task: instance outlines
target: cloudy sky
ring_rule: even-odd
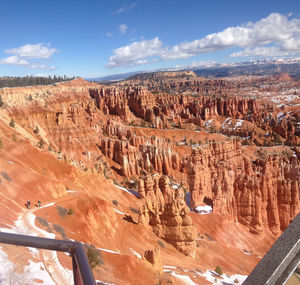
[[[0,16],[0,76],[10,75],[14,76],[33,75],[78,75],[84,77],[94,77],[139,70],[150,70],[180,66],[185,66],[208,62],[225,62],[277,57],[291,57],[300,56],[300,0],[233,0],[229,1],[169,0],[104,1],[100,0],[66,0],[62,1],[30,0],[1,1]]]

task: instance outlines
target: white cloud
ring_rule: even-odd
[[[115,50],[114,51],[114,55],[110,57],[108,62],[107,67],[115,67],[127,65],[134,65],[143,64],[147,62],[146,58],[158,55],[160,55],[162,51],[162,43],[157,36],[156,38],[149,40],[136,41],[126,46],[121,47]]]
[[[106,36],[111,37],[112,37],[112,33],[108,32],[107,31]]]
[[[272,50],[273,54],[280,55],[294,54],[300,51],[300,20],[295,18],[290,20],[285,16],[277,13],[273,13],[266,17],[254,23],[250,22],[243,26],[229,27],[220,32],[207,35],[203,38],[188,42],[181,43],[173,47],[161,56],[165,60],[170,59],[185,58],[204,53],[235,47],[246,48],[245,53],[246,54],[247,49],[252,49],[253,56],[256,50],[258,54],[263,53],[263,49],[254,49],[270,44],[274,44],[278,47]],[[232,56],[238,56],[239,53],[236,53]],[[266,51],[268,47],[264,47]],[[245,54],[242,51],[241,54]]]
[[[135,7],[136,7],[136,3],[133,3],[129,5],[124,5],[117,10],[113,13],[112,14],[112,15],[117,14],[119,14],[127,12]]]
[[[121,34],[125,34],[127,32],[128,26],[126,24],[122,24],[118,26],[119,30]]]
[[[5,52],[14,55],[1,59],[0,60],[0,64],[17,65],[23,66],[34,69],[53,69],[57,68],[54,66],[49,66],[44,63],[39,61],[42,60],[49,59],[54,53],[59,52],[56,48],[50,48],[50,46],[42,43],[37,44],[27,44],[23,46],[17,48],[9,49],[5,50]]]
[[[36,58],[37,59],[43,59],[50,58],[54,53],[59,52],[56,48],[50,48],[49,45],[46,45],[42,43],[38,43],[40,44],[27,44],[23,46],[17,48],[9,49],[5,50],[6,53],[13,54],[17,55],[24,58],[32,59]]]
[[[24,66],[29,65],[29,62],[26,60],[16,55],[12,55],[14,56],[11,56],[4,58],[0,60],[0,64],[17,65],[22,65]]]
[[[300,53],[300,19],[294,18],[290,18],[292,15],[286,16],[276,13],[272,13],[267,17],[255,22],[250,22],[244,25],[233,27],[229,27],[220,32],[206,35],[205,37],[193,41],[180,43],[170,48],[164,47],[162,42],[157,38],[150,40],[146,40],[142,39],[126,46],[114,50],[114,54],[110,57],[107,67],[113,67],[117,66],[141,64],[150,62],[146,59],[153,56],[157,56],[162,60],[168,60],[182,58],[188,58],[197,55],[230,48],[240,48],[241,50],[232,54],[231,57],[243,57],[258,56],[263,57],[286,56]]]
[[[233,57],[253,57],[251,56],[266,57],[285,56],[289,55],[289,53],[290,52],[281,50],[279,47],[271,46],[273,47],[260,47],[252,48],[247,48],[244,50],[234,53],[229,56]]]

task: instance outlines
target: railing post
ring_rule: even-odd
[[[72,256],[73,276],[75,285],[97,285],[91,269],[88,262],[87,256],[81,243],[77,242],[45,238],[15,234],[0,232],[0,243],[24,246],[29,247],[33,247],[41,249],[52,250],[64,252],[69,252]]]
[[[73,254],[72,255],[72,263],[73,271],[74,285],[83,285],[82,282],[79,270],[78,265],[75,258]]]
[[[272,285],[276,284],[280,285],[285,284],[288,278],[293,272],[300,260],[300,212],[282,234],[256,267],[254,269],[244,282],[243,285]]]
[[[77,265],[78,266],[81,277],[81,279],[84,285],[96,285],[95,279],[93,275],[92,271],[89,265],[87,256],[84,249],[82,244],[78,242],[75,242],[72,254],[73,254],[74,257]]]

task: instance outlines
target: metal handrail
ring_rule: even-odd
[[[72,260],[74,283],[76,285],[96,285],[95,279],[89,265],[87,257],[82,244],[79,242],[74,242],[70,241],[53,239],[31,236],[15,234],[0,232],[0,243],[31,247],[42,249],[59,251],[64,252],[68,252],[72,255]]]
[[[285,284],[290,276],[294,271],[300,261],[300,212],[286,230],[282,234],[256,267],[254,269],[250,274],[246,280],[244,281],[243,285],[280,285]]]

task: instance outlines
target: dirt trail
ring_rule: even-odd
[[[72,284],[73,280],[73,276],[71,271],[64,268],[60,263],[58,259],[56,251],[44,250],[40,250],[40,255],[46,269],[54,283],[58,285],[65,285]],[[40,237],[55,238],[55,234],[47,232],[39,228],[35,224],[35,217],[34,212],[41,209],[55,205],[55,203],[50,203],[40,207],[28,210],[24,209],[16,222],[17,228],[24,230],[24,232],[30,235],[36,235]]]

